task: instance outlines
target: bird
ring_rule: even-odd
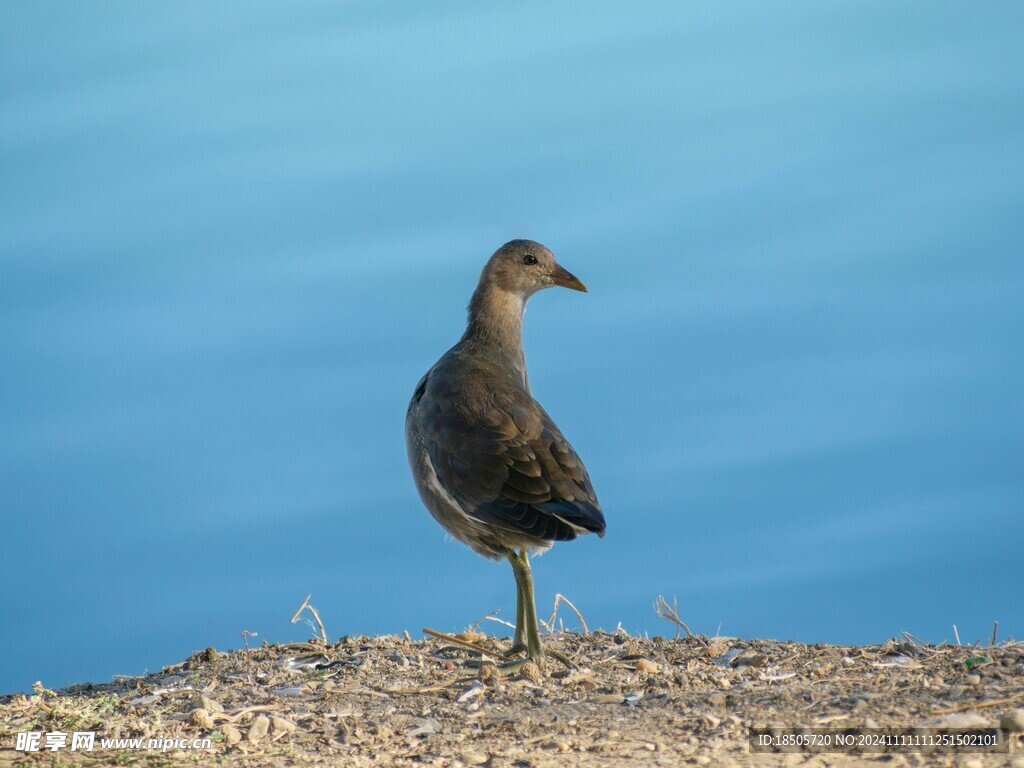
[[[504,664],[509,667],[532,661],[542,666],[546,654],[538,627],[530,556],[548,551],[555,542],[569,541],[587,533],[606,534],[605,518],[585,465],[555,423],[531,393],[522,339],[524,314],[529,299],[540,290],[558,286],[586,293],[586,285],[559,264],[550,250],[535,241],[518,239],[502,245],[487,261],[469,303],[465,334],[418,381],[407,410],[405,432],[409,462],[416,487],[427,510],[449,535],[486,558],[510,561],[517,586],[516,630],[506,658],[525,653],[525,658]],[[551,649],[546,653],[572,667],[567,657]]]

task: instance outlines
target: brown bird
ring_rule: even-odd
[[[603,537],[606,523],[585,466],[559,429],[531,394],[522,342],[522,326],[526,303],[535,292],[555,285],[586,292],[585,284],[558,264],[550,250],[531,240],[514,240],[500,247],[487,262],[469,305],[467,329],[459,342],[440,358],[417,385],[407,411],[406,440],[411,469],[422,500],[432,515],[451,535],[488,559],[508,558],[517,582],[517,606],[514,642],[509,655],[526,650],[527,659],[542,660],[545,654],[538,627],[529,554],[547,551],[555,541],[567,541],[592,531]],[[550,653],[568,664],[563,655]]]

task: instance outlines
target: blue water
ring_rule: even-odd
[[[418,377],[461,335],[465,305],[486,256],[511,237],[540,239],[591,287],[589,295],[549,291],[533,300],[525,337],[533,390],[586,460],[608,518],[608,535],[559,546],[535,563],[542,614],[561,591],[598,627],[671,634],[650,606],[658,594],[674,595],[694,631],[812,641],[877,642],[906,630],[929,640],[987,638],[996,619],[1002,636],[1024,636],[1024,253],[1024,5],[1017,3],[527,3],[509,7],[467,1],[438,3],[6,3],[0,6],[0,552],[0,692],[143,672],[207,647],[240,647],[243,628],[273,642],[306,638],[308,630],[287,620],[310,591],[331,635],[463,628],[494,608],[514,617],[512,573],[449,541],[421,506],[407,471],[403,435],[405,406]]]

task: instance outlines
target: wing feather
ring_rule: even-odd
[[[605,520],[585,466],[546,412],[533,400],[504,408],[492,402],[475,406],[462,399],[447,397],[445,390],[433,391],[428,382],[428,393],[419,403],[423,439],[439,481],[470,516],[499,528],[514,531],[544,541],[572,540],[581,532],[605,533]]]

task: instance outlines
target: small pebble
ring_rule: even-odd
[[[747,666],[760,667],[764,665],[766,661],[766,657],[764,655],[753,653],[755,654],[747,654],[736,657],[731,663],[735,666]]]
[[[203,708],[199,708],[192,711],[190,720],[193,724],[207,730],[211,730],[216,726],[209,711]]]
[[[462,753],[461,757],[462,762],[468,765],[481,765],[486,763],[490,760],[490,756],[486,753],[477,751],[470,751]]]
[[[484,694],[484,685],[479,679],[475,679],[457,696],[456,701],[459,703],[463,703]]]
[[[424,736],[439,732],[440,728],[438,721],[432,718],[426,718],[421,720],[417,721],[416,727],[410,730],[405,734],[407,737]]]
[[[646,658],[637,659],[635,666],[636,671],[648,674],[656,674],[659,670],[658,664]]]
[[[240,731],[234,725],[226,725],[221,729],[227,745],[233,745],[238,744],[242,738]]]
[[[271,716],[270,721],[272,730],[275,740],[280,738],[295,731],[297,726],[287,719],[276,716]]]
[[[200,707],[211,713],[220,713],[224,712],[224,708],[221,703],[204,695],[200,695]]]
[[[962,713],[947,714],[930,720],[927,724],[932,727],[960,729],[977,728],[985,728],[990,727],[990,722],[988,718],[977,713]]]
[[[1000,722],[1001,729],[1011,732],[1024,732],[1024,708],[1019,708],[1007,712],[1002,715]]]
[[[148,695],[129,700],[128,704],[134,707],[142,707],[156,702],[160,700],[160,695]]]
[[[971,685],[980,685],[982,681],[980,675],[968,675],[965,679],[966,684]]]
[[[270,720],[267,716],[260,714],[255,719],[248,732],[247,737],[249,741],[254,743],[263,739],[268,733],[270,724]]]
[[[304,686],[291,686],[289,687],[281,687],[272,689],[272,693],[273,693],[279,696],[295,696],[304,694],[308,692],[308,689]]]

